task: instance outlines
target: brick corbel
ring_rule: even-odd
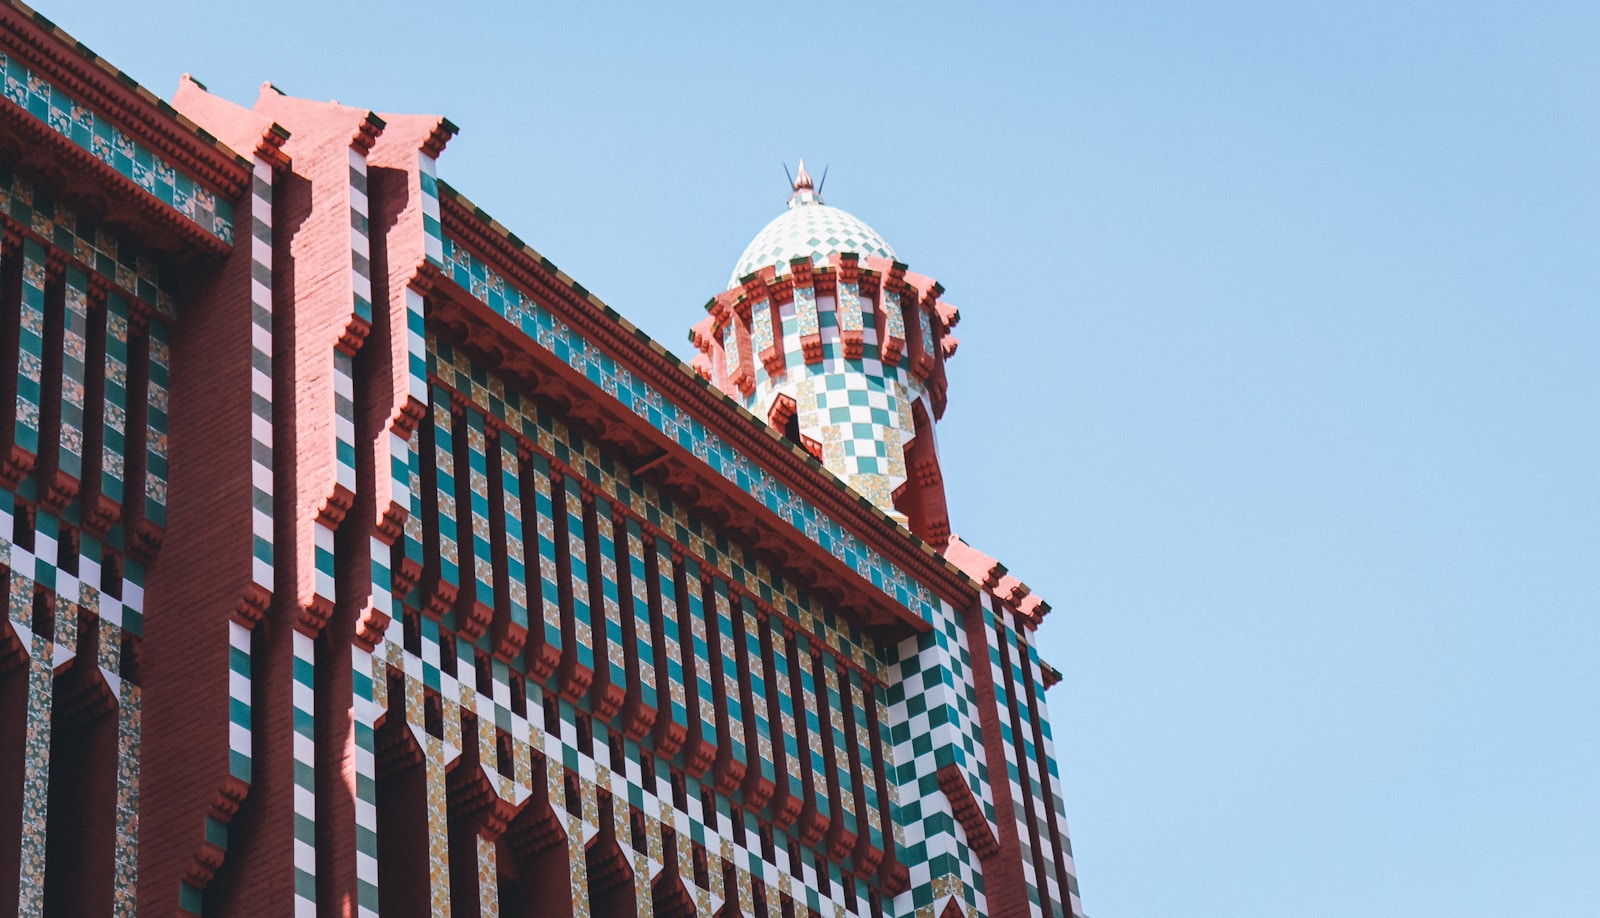
[[[842,861],[851,855],[856,845],[857,835],[845,827],[842,810],[835,813],[834,819],[826,835],[827,849],[829,855],[835,860]]]
[[[1063,677],[1059,670],[1042,660],[1039,663],[1041,674],[1041,681],[1043,686],[1046,691],[1062,681]]]
[[[864,332],[860,330],[841,330],[840,337],[843,356],[848,359],[859,359],[863,356],[864,348]]]
[[[229,774],[223,780],[207,809],[207,817],[224,825],[230,824],[240,805],[248,794],[250,784]],[[185,871],[185,880],[197,889],[205,889],[226,858],[226,849],[208,840],[203,840],[197,848],[189,865]]]
[[[885,894],[890,897],[898,896],[910,888],[910,878],[907,866],[895,860],[891,854],[881,863],[878,873],[879,883]]]
[[[316,637],[331,618],[333,611],[332,601],[319,595],[314,595],[309,599],[301,602],[294,626],[296,630],[310,637]]]
[[[164,539],[165,528],[141,516],[133,523],[127,544],[128,553],[144,564],[153,561]]]
[[[359,350],[370,332],[370,322],[352,313],[346,325],[340,334],[335,344],[337,349],[348,356],[353,357]]]
[[[264,130],[255,147],[254,154],[268,163],[275,176],[288,172],[292,165],[291,157],[281,148],[290,136],[289,131],[274,121]]]
[[[359,615],[357,621],[354,638],[355,643],[367,652],[372,653],[382,640],[392,620],[391,615],[369,600]]]
[[[963,827],[970,847],[983,859],[988,859],[999,852],[1000,846],[992,831],[979,803],[972,793],[962,772],[956,764],[950,763],[937,770],[936,775],[939,786],[949,802],[956,819]]]
[[[508,662],[514,659],[524,650],[528,634],[528,628],[510,621],[509,616],[496,616],[492,629],[492,645],[494,654],[501,659]]]
[[[39,498],[40,505],[51,512],[59,515],[74,499],[78,494],[80,483],[77,478],[59,468],[52,468],[47,476],[39,482],[41,494]]]
[[[768,422],[775,430],[782,431],[790,420],[797,414],[797,404],[792,396],[780,393],[773,401],[768,413]]]
[[[856,843],[851,853],[854,869],[857,874],[864,878],[876,873],[884,857],[884,850],[872,844],[870,832],[863,828],[856,839]],[[865,819],[864,815],[859,818]]]
[[[457,629],[461,637],[469,642],[474,642],[492,625],[494,617],[493,609],[474,594],[474,598],[467,600],[465,592],[459,592],[455,608],[457,615]],[[461,575],[463,580],[467,579],[468,573],[464,570]]]
[[[403,533],[405,524],[409,516],[409,509],[396,501],[390,500],[384,504],[376,520],[374,534],[381,542],[392,548]]]
[[[252,628],[263,619],[270,605],[272,594],[271,590],[258,584],[251,584],[246,589],[232,611],[230,619],[248,628]]]
[[[751,335],[751,303],[746,297],[739,297],[733,305],[732,318],[735,345],[738,350],[739,364],[738,371],[732,375],[731,380],[747,398],[754,392],[755,385],[753,366],[754,359]]]
[[[331,493],[327,496],[319,507],[316,516],[317,521],[333,529],[337,530],[354,504],[355,495],[350,489],[341,484],[336,483]]]
[[[452,818],[466,818],[480,837],[492,842],[500,838],[517,812],[517,807],[500,797],[489,782],[477,755],[463,753],[449,769],[446,780],[446,793]],[[480,723],[478,729],[484,729],[485,725]]]
[[[374,112],[368,111],[357,126],[356,133],[352,136],[349,146],[364,155],[370,153],[378,137],[382,132],[386,125],[385,121]]]
[[[422,152],[435,159],[443,152],[450,139],[459,131],[458,127],[447,118],[441,117],[438,123],[425,140],[422,147]]]

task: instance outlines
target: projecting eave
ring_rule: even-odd
[[[0,49],[8,59],[7,78],[24,69],[34,78],[27,85],[10,78],[0,99],[0,154],[103,226],[121,226],[140,236],[147,249],[178,255],[195,250],[221,256],[231,249],[231,221],[221,212],[208,219],[195,216],[195,194],[210,194],[232,206],[249,190],[250,162],[33,10],[14,0],[0,0]],[[197,190],[179,197],[156,182],[136,182],[134,175],[156,173],[165,177],[167,169]],[[148,164],[117,144],[108,128],[116,128],[122,144],[142,148],[152,161]]]
[[[441,216],[446,238],[454,239],[638,377],[722,437],[753,462],[938,597],[964,610],[976,602],[980,585],[829,472],[818,461],[705,380],[688,365],[644,333],[445,183],[440,181]],[[442,312],[431,317],[454,331],[462,343],[501,372],[520,379],[532,394],[559,402],[632,460],[634,473],[652,472],[726,529],[795,570],[810,589],[824,595],[883,639],[929,629],[929,623],[773,510],[589,380],[442,273],[431,290]]]
[[[1031,588],[1010,573],[1002,563],[968,544],[957,534],[952,533],[944,554],[946,559],[962,570],[985,590],[1016,613],[1029,627],[1036,628],[1050,611],[1051,606],[1032,592]]]

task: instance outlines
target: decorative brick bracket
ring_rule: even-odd
[[[947,764],[936,771],[937,782],[949,801],[956,818],[966,833],[969,846],[982,858],[986,859],[998,853],[1000,846],[994,835],[979,803],[973,795],[961,770],[955,764]]]

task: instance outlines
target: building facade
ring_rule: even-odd
[[[0,637],[0,915],[1081,916],[1044,690],[1059,678],[1034,649],[1048,607],[997,562],[951,534],[936,441],[959,314],[867,224],[824,203],[802,166],[788,209],[755,238],[691,332],[696,358],[680,362],[438,177],[453,126],[440,116],[396,115],[286,96],[270,85],[246,108],[186,77],[164,103],[22,4],[0,0],[0,402],[16,409],[0,426],[0,565],[10,605]]]

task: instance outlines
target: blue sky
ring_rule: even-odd
[[[40,4],[66,30],[164,97],[184,70],[245,105],[266,79],[293,93],[393,111],[444,113],[463,128],[441,160],[441,175],[621,312],[686,357],[685,333],[750,238],[784,206],[783,162],[831,167],[826,198],[876,227],[914,269],[939,278],[964,315],[940,442],[956,531],[1002,560],[1055,606],[1040,646],[1067,677],[1050,695],[1085,906],[1091,916],[1589,916],[1600,895],[1600,377],[1600,8],[1580,3],[1061,3],[980,10],[976,4],[608,5],[94,2]]]

